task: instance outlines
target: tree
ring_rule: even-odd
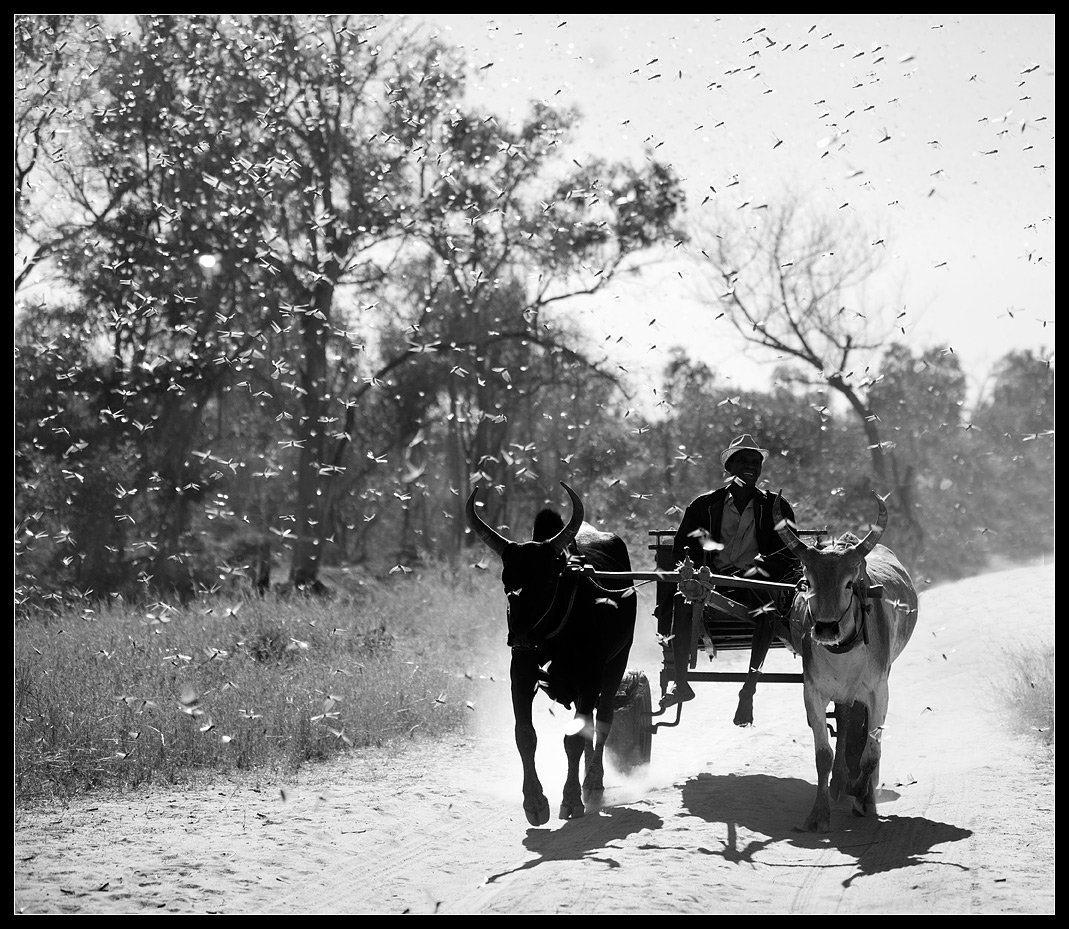
[[[982,503],[974,507],[973,530],[992,538],[992,548],[1012,558],[1049,553],[1054,550],[1054,503],[1055,465],[1053,448],[1055,387],[1052,360],[1047,354],[1024,350],[1010,352],[996,363],[990,395],[980,400],[971,420],[986,452],[986,492]]]
[[[984,453],[966,417],[967,382],[958,355],[943,349],[928,349],[916,355],[907,345],[897,341],[886,348],[881,359],[879,381],[869,389],[869,400],[880,419],[882,433],[887,439],[894,486],[899,489],[898,509],[913,515],[909,526],[924,527],[923,551],[918,536],[905,540],[915,569],[928,575],[959,577],[982,565],[985,555],[970,524],[973,493],[985,474]]]
[[[654,161],[641,170],[599,164],[565,177],[558,152],[575,117],[541,107],[515,131],[463,108],[463,64],[448,49],[380,19],[309,16],[141,16],[130,34],[102,36],[107,51],[93,80],[97,106],[78,128],[77,166],[61,178],[55,192],[74,206],[102,199],[109,209],[94,214],[92,239],[73,235],[49,254],[85,302],[98,339],[111,349],[93,400],[127,426],[141,461],[131,506],[145,508],[151,492],[156,566],[160,571],[186,542],[201,497],[226,483],[227,473],[205,442],[204,417],[233,406],[232,391],[247,391],[251,410],[284,425],[294,495],[279,536],[292,541],[291,582],[313,586],[355,437],[369,435],[359,420],[402,368],[434,354],[496,366],[522,363],[532,344],[549,353],[568,352],[569,333],[547,331],[542,309],[571,295],[596,291],[636,253],[668,234],[682,194],[672,173]],[[407,339],[377,340],[385,305],[406,287],[401,276],[414,260],[426,266],[424,298],[402,310]],[[510,325],[501,328],[494,315],[499,285],[509,293]],[[382,445],[403,446],[400,434]]]
[[[989,397],[982,398],[972,419],[985,429],[1011,438],[1032,440],[1054,428],[1054,373],[1051,355],[1027,350],[1016,350],[1008,353],[996,363],[993,372],[993,385]]]
[[[116,208],[122,193],[113,191],[110,196],[85,183],[80,153],[84,125],[91,119],[96,87],[94,76],[113,50],[96,17],[67,14],[16,14],[14,25],[15,91],[14,96],[14,227],[16,254],[15,294],[41,281],[40,267],[73,243],[87,235]],[[70,200],[54,196],[60,190],[79,190],[84,195]]]
[[[873,354],[887,342],[893,328],[880,311],[853,301],[864,299],[861,290],[880,266],[882,240],[871,241],[861,228],[844,223],[841,218],[804,212],[799,199],[787,199],[782,204],[761,209],[756,219],[729,219],[708,225],[693,237],[702,246],[715,290],[705,296],[718,314],[723,314],[745,342],[794,361],[800,366],[797,376],[810,387],[820,385],[831,389],[847,403],[864,435],[875,483],[895,491],[889,505],[910,528],[917,548],[924,534],[910,507],[912,472],[898,467],[888,441],[881,436],[879,411],[871,400],[870,390],[880,379],[871,366]]]
[[[125,548],[127,523],[118,519],[117,501],[108,481],[131,483],[127,474],[132,453],[113,420],[99,416],[96,403],[103,366],[92,350],[92,324],[74,310],[42,307],[20,319],[15,331],[15,477],[17,597],[21,600],[52,596],[65,589],[119,590],[130,578],[125,564],[108,553]]]
[[[413,351],[441,356],[452,376],[444,380],[446,418],[452,432],[450,468],[457,492],[452,514],[454,527],[463,527],[463,503],[471,489],[471,474],[483,475],[498,487],[501,499],[487,502],[491,510],[508,508],[509,468],[496,453],[508,445],[511,428],[507,403],[520,403],[553,379],[552,371],[576,363],[598,378],[612,377],[576,348],[575,334],[550,317],[552,305],[598,292],[653,245],[679,233],[674,221],[682,200],[679,183],[668,168],[652,160],[641,169],[595,161],[562,171],[560,151],[579,116],[538,105],[516,128],[501,126],[492,115],[440,108],[434,113],[423,101],[423,85],[398,85],[395,103],[402,122],[411,121],[414,109],[425,128],[429,156],[416,159],[414,186],[425,193],[410,226],[416,257],[412,264],[422,285],[421,311],[411,323]]]

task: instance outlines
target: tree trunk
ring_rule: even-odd
[[[907,564],[915,560],[923,550],[924,540],[924,531],[915,514],[915,472],[912,466],[907,466],[904,472],[900,473],[894,453],[884,454],[876,416],[866,403],[836,375],[828,379],[828,383],[843,395],[860,418],[865,432],[873,468],[873,476],[882,491],[891,491],[888,507],[895,526],[896,552]],[[886,473],[889,459],[891,474]]]
[[[458,493],[452,498],[454,532],[453,537],[454,551],[459,554],[465,547],[467,526],[465,512],[466,501],[471,492],[470,479],[470,469],[464,453],[463,444],[458,421],[458,408],[455,390],[451,384],[449,388],[450,414],[448,421],[447,456],[450,475]]]
[[[892,499],[894,505],[892,510],[894,514],[901,517],[902,525],[900,530],[896,535],[896,553],[908,565],[915,563],[924,550],[925,534],[923,527],[917,518],[915,493],[916,479],[915,468],[911,465],[907,465],[901,475],[896,458],[893,453],[889,456],[891,461],[894,493]]]
[[[846,384],[838,374],[827,378],[827,383],[844,396],[859,418],[865,433],[873,469],[873,476],[879,484],[886,485],[887,479],[886,463],[876,418],[873,412],[852,387]]]
[[[322,281],[315,289],[312,310],[303,316],[301,324],[301,343],[303,351],[302,390],[300,401],[302,412],[297,430],[301,441],[297,472],[296,529],[297,537],[294,548],[289,582],[296,588],[309,589],[318,588],[323,530],[326,525],[325,486],[329,481],[331,472],[323,473],[322,467],[326,462],[327,325],[333,296],[333,286]]]

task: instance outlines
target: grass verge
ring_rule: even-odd
[[[1044,643],[1010,653],[1009,682],[1007,689],[1007,709],[1014,726],[1026,727],[1053,754],[1055,735],[1055,650],[1052,644]]]
[[[100,787],[131,789],[147,783],[179,783],[203,774],[269,766],[290,770],[354,748],[463,729],[479,680],[507,662],[500,591],[496,580],[466,568],[439,566],[368,586],[357,594],[326,601],[309,597],[215,598],[184,604],[86,606],[19,619],[15,636],[15,794],[17,803],[73,796]]]

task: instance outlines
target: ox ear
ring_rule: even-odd
[[[782,515],[782,490],[776,494],[773,504],[773,520],[776,531],[783,543],[796,557],[800,558],[809,551],[809,547],[797,536],[788,520]]]
[[[475,506],[475,500],[477,493],[476,487],[469,496],[466,506],[466,514],[468,523],[473,532],[493,551],[500,557],[509,541],[486,523],[476,511]]]
[[[884,498],[874,491],[872,492],[878,503],[878,514],[876,523],[859,543],[854,547],[854,553],[863,558],[867,556],[880,539],[888,523],[888,511],[884,502]]]
[[[559,553],[563,553],[574,540],[585,518],[585,508],[580,498],[563,480],[561,483],[571,499],[572,513],[569,523],[556,535],[546,543]]]

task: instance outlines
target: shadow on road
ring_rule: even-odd
[[[651,812],[623,807],[605,807],[595,813],[589,813],[582,818],[565,821],[558,829],[535,828],[529,829],[523,843],[527,849],[538,854],[538,858],[529,860],[520,866],[491,876],[487,880],[488,884],[508,875],[532,869],[543,863],[553,861],[576,861],[584,859],[606,863],[610,868],[620,866],[610,856],[598,856],[589,853],[607,849],[610,844],[643,830],[659,829],[664,825],[661,817]]]
[[[711,823],[725,823],[729,837],[720,855],[730,862],[749,862],[758,851],[776,842],[786,842],[796,847],[811,849],[833,848],[856,860],[857,871],[842,883],[847,887],[858,878],[923,863],[940,863],[966,871],[965,866],[926,857],[937,846],[966,839],[973,834],[970,830],[920,817],[891,815],[863,818],[854,816],[846,800],[833,804],[831,830],[827,835],[797,831],[812,806],[815,786],[804,780],[763,775],[714,775],[703,773],[687,780],[682,787],[683,805],[687,813]],[[737,827],[768,838],[738,847]]]

